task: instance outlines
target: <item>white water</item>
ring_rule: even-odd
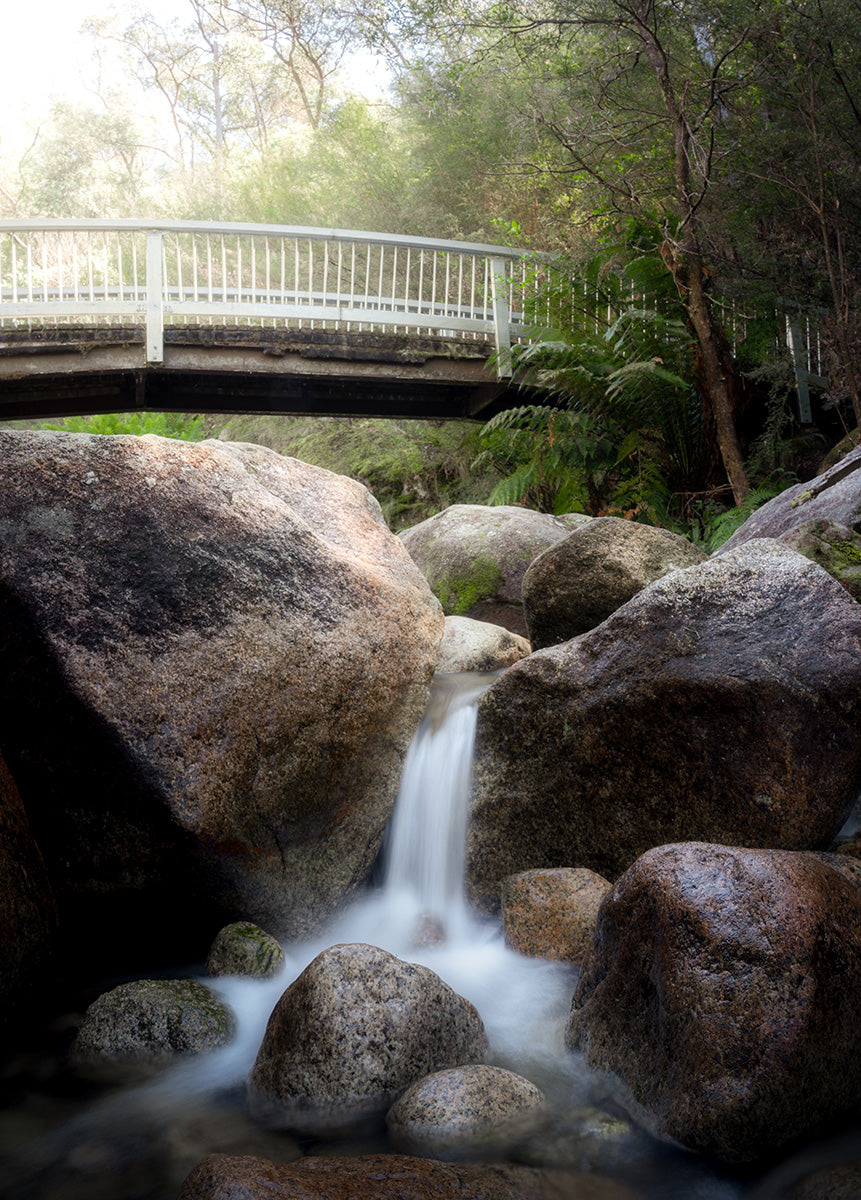
[[[189,1092],[196,1095],[240,1083],[251,1069],[270,1011],[286,987],[322,949],[343,942],[368,942],[408,960],[426,965],[478,1008],[490,1040],[493,1060],[517,1070],[552,1090],[564,1074],[566,1089],[583,1102],[589,1085],[563,1049],[562,1036],[576,976],[570,967],[537,959],[526,959],[505,949],[498,923],[482,921],[470,913],[463,893],[464,846],[478,696],[493,682],[493,675],[463,674],[436,677],[428,712],[408,752],[397,802],[386,841],[383,887],[344,911],[321,935],[305,943],[284,945],[286,964],[278,978],[263,982],[239,979],[205,980],[222,994],[239,1018],[239,1033],[231,1047],[201,1060],[180,1065],[142,1090],[152,1102],[172,1102]]]
[[[321,950],[340,942],[370,942],[406,959],[427,965],[479,1010],[491,1045],[490,1061],[524,1074],[545,1091],[554,1113],[567,1125],[579,1166],[607,1167],[600,1137],[590,1143],[579,1134],[576,1111],[601,1099],[604,1090],[562,1043],[577,972],[565,965],[521,957],[506,949],[497,923],[476,919],[464,901],[463,856],[477,698],[493,677],[445,676],[436,679],[429,712],[410,750],[388,839],[384,887],[345,911],[319,937],[305,943],[285,945],[285,969],[274,980],[206,979],[229,1003],[238,1017],[238,1034],[231,1047],[178,1065],[149,1083],[107,1096],[61,1127],[33,1151],[34,1162],[74,1158],[81,1146],[118,1136],[122,1128],[150,1128],[156,1144],[167,1143],[195,1111],[208,1123],[224,1097],[241,1107],[241,1088],[254,1062],[270,1012],[285,988]],[[651,1200],[739,1200],[744,1190],[691,1159],[656,1160],[652,1149],[629,1137],[617,1166],[641,1185]],[[209,1151],[225,1149],[216,1131],[183,1173]],[[416,934],[429,933],[438,940],[417,947]],[[229,1153],[256,1153],[257,1149],[234,1146]]]

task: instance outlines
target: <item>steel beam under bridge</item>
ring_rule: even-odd
[[[415,336],[344,334],[323,330],[280,330],[239,326],[166,328],[162,364],[144,362],[144,328],[110,326],[62,327],[26,331],[0,331],[0,421],[134,410],[227,413],[304,413],[379,417],[487,419],[502,409],[524,402],[524,393],[486,367],[493,343],[455,342]]]

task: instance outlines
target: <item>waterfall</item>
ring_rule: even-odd
[[[439,675],[434,681],[428,710],[406,756],[398,797],[386,842],[384,885],[381,900],[390,920],[405,928],[410,925],[417,943],[435,941],[464,933],[468,921],[463,885],[465,840],[478,698],[493,680],[492,676],[467,673],[459,675]]]

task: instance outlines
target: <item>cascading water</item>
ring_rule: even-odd
[[[498,925],[472,917],[464,900],[463,859],[477,699],[493,676],[440,676],[435,680],[429,710],[407,756],[396,810],[387,836],[383,887],[351,907],[314,941],[285,947],[286,962],[281,976],[265,982],[243,979],[206,980],[230,1003],[239,1020],[238,1035],[230,1048],[172,1068],[148,1084],[112,1094],[30,1145],[17,1164],[20,1180],[9,1194],[19,1200],[57,1196],[67,1200],[114,1200],[125,1192],[113,1177],[99,1188],[86,1176],[77,1191],[70,1183],[69,1163],[100,1155],[121,1156],[125,1145],[156,1147],[158,1182],[143,1194],[152,1200],[174,1200],[179,1182],[197,1161],[212,1150],[280,1157],[277,1137],[250,1128],[242,1110],[241,1087],[253,1063],[270,1011],[285,988],[321,950],[338,942],[370,942],[409,960],[426,964],[477,1007],[487,1029],[493,1061],[525,1075],[544,1090],[554,1114],[556,1141],[547,1160],[554,1165],[561,1145],[562,1163],[636,1181],[637,1194],[649,1200],[776,1200],[766,1183],[725,1177],[701,1160],[662,1148],[632,1133],[613,1132],[612,1121],[593,1106],[607,1099],[605,1089],[563,1045],[563,1032],[577,973],[568,966],[519,956],[505,948]],[[189,1122],[196,1125],[198,1139],[189,1158],[165,1172],[162,1147],[186,1139]],[[233,1123],[225,1133],[225,1117]]]
[[[492,680],[487,676],[468,674],[437,677],[430,706],[407,754],[400,789],[386,843],[386,866],[383,890],[384,905],[393,921],[425,922],[418,934],[446,939],[464,935],[468,925],[463,882],[467,808],[470,785],[478,698]]]

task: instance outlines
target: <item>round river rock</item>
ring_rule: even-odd
[[[545,1103],[544,1094],[528,1080],[508,1070],[484,1065],[473,1065],[436,1072],[410,1086],[390,1109],[386,1118],[388,1128],[397,1145],[405,1151],[443,1158],[505,1154],[535,1131],[539,1124]]]
[[[414,1081],[446,1067],[483,1062],[489,1048],[484,1028],[476,1009],[426,967],[407,963],[376,947],[363,944],[341,944],[322,952],[285,991],[272,1013],[247,1088],[252,1113],[264,1124],[322,1132],[341,1129],[366,1118],[381,1117],[399,1094]]]

